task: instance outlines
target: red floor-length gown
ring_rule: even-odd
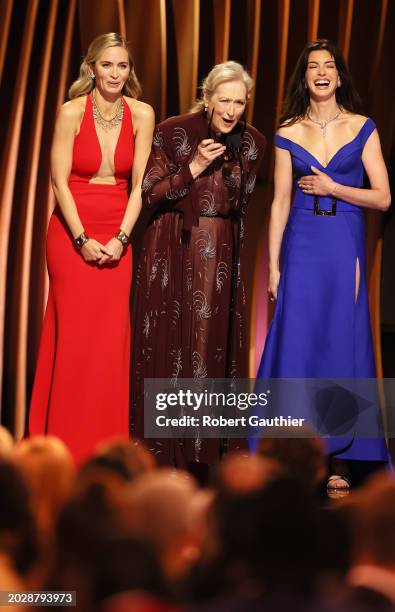
[[[116,436],[128,436],[130,340],[129,300],[132,275],[132,258],[130,245],[125,249],[119,262],[101,266],[95,263],[86,263],[77,248],[57,206],[50,220],[47,239],[47,258],[50,286],[29,416],[29,435],[50,434],[58,436],[68,445],[77,463],[86,458],[100,441]],[[101,184],[89,182],[101,167],[102,153],[93,117],[91,98],[88,94],[79,133],[75,138],[69,186],[86,233],[105,245],[119,229],[128,201],[127,187],[133,161],[134,145],[132,117],[128,104],[123,98],[123,118],[114,155],[114,170],[115,184]]]

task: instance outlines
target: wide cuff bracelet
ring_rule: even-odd
[[[79,236],[74,239],[74,241],[76,245],[80,250],[84,244],[89,240],[89,237],[84,233],[86,232],[82,232]]]
[[[129,237],[123,230],[119,230],[119,231],[115,236],[116,240],[117,239],[125,246],[127,245],[129,241]]]

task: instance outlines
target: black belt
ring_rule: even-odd
[[[337,202],[337,200],[334,196],[332,199],[332,206],[331,210],[324,210],[319,208],[319,196],[315,194],[314,199],[314,215],[335,216],[336,216]]]
[[[239,215],[239,209],[230,209],[228,213],[215,212],[214,214],[199,212],[199,217],[211,218],[215,218],[217,217],[225,219],[232,219],[237,220]],[[183,211],[176,208],[175,206],[170,209],[160,210],[161,214],[168,212],[183,213]]]
[[[234,213],[231,212],[227,213],[220,213],[216,212],[215,214],[207,214],[200,212],[199,215],[200,217],[211,218],[209,217],[213,218],[217,217],[226,219],[235,217]]]

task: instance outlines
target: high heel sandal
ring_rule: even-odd
[[[334,474],[329,477],[327,483],[327,493],[329,498],[335,498],[344,497],[348,495],[350,491],[351,485],[349,478],[343,475],[338,474]]]

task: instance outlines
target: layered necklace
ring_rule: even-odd
[[[92,92],[93,112],[94,119],[97,125],[99,125],[103,130],[107,132],[119,125],[122,121],[123,115],[123,105],[122,96],[120,97],[115,115],[109,120],[103,117],[99,109],[94,92]]]
[[[329,118],[325,120],[320,121],[312,118],[312,117],[310,113],[310,108],[308,108],[307,113],[306,113],[309,120],[313,123],[318,125],[322,131],[322,135],[325,139],[327,131],[326,129],[328,124],[335,120],[339,117],[342,112],[342,110],[338,108],[338,112],[332,117]]]

